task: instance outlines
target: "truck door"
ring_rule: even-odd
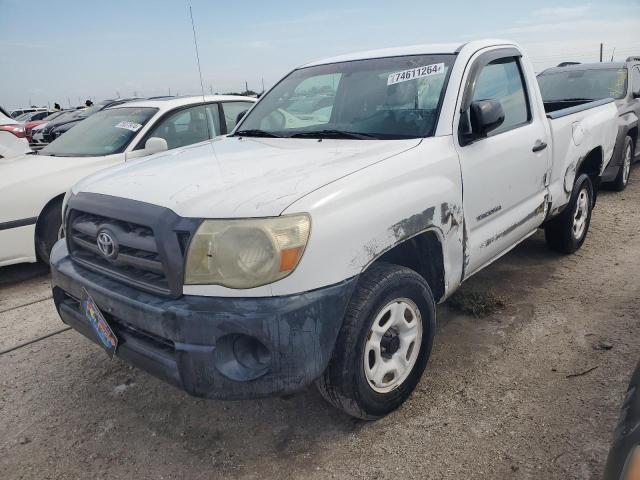
[[[467,277],[511,248],[541,225],[546,211],[546,186],[551,150],[547,145],[550,141],[543,112],[539,111],[536,85],[527,85],[527,79],[535,82],[534,73],[525,69],[519,51],[513,48],[502,48],[477,54],[469,63],[463,81],[464,89],[461,96],[455,126],[458,130],[455,141],[459,156],[463,183],[463,200],[466,234],[465,255],[468,260],[463,277]],[[504,122],[482,138],[470,138],[463,129],[468,129],[471,102],[489,99],[499,101],[504,111]]]

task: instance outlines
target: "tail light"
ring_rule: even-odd
[[[0,125],[0,131],[6,131],[15,135],[16,137],[21,138],[25,138],[25,131],[24,126],[20,125],[12,124],[14,125]]]

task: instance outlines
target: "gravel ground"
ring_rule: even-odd
[[[587,241],[577,255],[561,256],[550,252],[539,233],[465,284],[462,293],[482,292],[499,298],[505,306],[484,319],[462,314],[450,305],[438,307],[439,324],[432,359],[418,388],[402,409],[381,420],[369,423],[353,420],[324,403],[313,387],[291,397],[239,402],[220,402],[195,399],[117,360],[109,361],[102,350],[71,330],[0,355],[0,469],[3,478],[277,478],[512,479],[587,479],[600,477],[623,394],[640,352],[639,310],[640,290],[640,178],[621,194],[602,192]],[[47,273],[38,265],[0,268],[0,351],[63,328],[51,301]]]

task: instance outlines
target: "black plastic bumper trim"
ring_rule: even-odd
[[[321,289],[279,297],[239,298],[191,296],[185,295],[175,299],[144,292],[81,266],[71,260],[63,240],[54,245],[51,257],[52,282],[55,305],[64,322],[97,343],[97,339],[80,310],[78,299],[82,298],[82,287],[88,291],[120,340],[116,355],[125,361],[185,390],[192,395],[220,399],[247,399],[289,393],[303,388],[319,377],[329,362],[357,277]],[[248,336],[265,347],[268,352],[269,364],[259,375],[235,378],[224,371],[229,366],[229,339]]]
[[[37,221],[37,217],[33,217],[5,222],[0,223],[0,231],[5,230],[26,226],[36,224]]]

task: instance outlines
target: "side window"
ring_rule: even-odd
[[[211,137],[218,135],[220,131],[219,124],[219,118],[217,110],[217,105],[198,105],[180,110],[172,114],[160,121],[145,138],[158,137],[165,139],[169,149],[179,148],[206,140],[210,138],[209,133],[211,133]],[[137,149],[144,148],[144,144],[138,145]]]
[[[640,67],[636,66],[632,71],[631,86],[632,90],[630,91],[635,92],[640,92]]]
[[[243,112],[247,111],[254,104],[251,102],[244,102],[238,101],[236,102],[224,102],[220,105],[222,105],[223,112],[227,130],[227,132],[231,132],[235,127],[237,123],[238,115]]]
[[[472,99],[473,101],[491,99],[499,101],[504,109],[505,119],[502,125],[492,132],[494,135],[517,127],[529,121],[531,117],[523,77],[516,58],[511,57],[496,60],[483,67],[477,78]]]

